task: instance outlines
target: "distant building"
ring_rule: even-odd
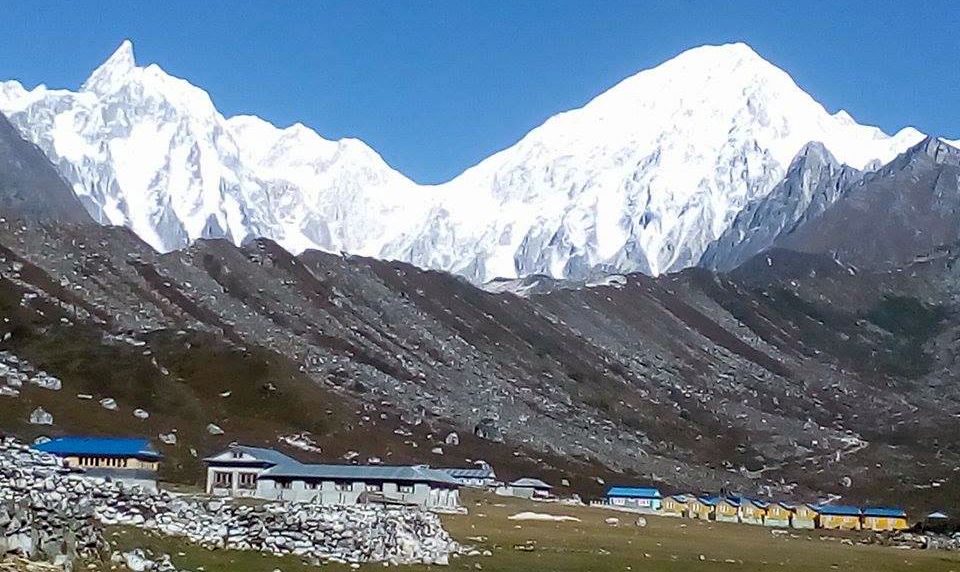
[[[781,502],[771,502],[767,504],[763,520],[763,525],[771,527],[775,527],[786,528],[791,526],[791,518],[794,513],[792,506]],[[811,529],[815,523],[811,520]],[[815,517],[815,512],[812,516]]]
[[[455,479],[463,486],[486,488],[496,486],[497,482],[497,477],[491,466],[481,466],[483,467],[465,468],[439,468],[436,470],[443,471]]]
[[[530,499],[543,499],[551,497],[552,486],[536,478],[521,478],[510,483],[506,486],[498,489],[496,493],[507,496],[513,496]]]
[[[739,507],[740,521],[747,524],[760,525],[764,524],[764,520],[767,514],[769,503],[761,500],[744,497],[739,497]],[[786,521],[789,523],[789,516]]]
[[[642,487],[614,486],[609,488],[606,494],[606,504],[618,508],[634,510],[640,512],[657,512],[661,510],[662,497],[660,492],[657,488]]]
[[[424,466],[418,466],[287,464],[270,468],[260,475],[257,490],[257,497],[272,500],[306,501],[329,505],[374,504],[414,505],[430,509],[454,510],[459,507],[459,482],[444,472]]]
[[[712,502],[714,509],[714,520],[721,522],[730,522],[734,523],[739,522],[740,506],[740,501],[739,497],[713,497],[704,501],[707,502]]]
[[[306,464],[272,449],[236,445],[204,460],[207,465],[207,492],[214,495],[240,497],[253,497],[271,500],[298,501],[334,505],[371,503],[376,504],[413,505],[431,509],[453,510],[459,507],[459,482],[445,472],[424,466],[410,466]]]
[[[207,465],[206,486],[206,494],[235,497],[256,497],[259,476],[269,469],[281,465],[299,465],[300,462],[276,450],[238,445],[232,445],[227,449],[202,461]]]
[[[689,495],[678,494],[669,496],[663,499],[661,505],[661,516],[667,516],[682,517],[687,515],[688,508],[688,504],[690,497]]]
[[[162,455],[151,446],[149,440],[142,438],[90,437],[61,437],[33,446],[35,450],[51,454],[63,459],[66,465],[73,468],[82,469],[87,476],[101,478],[151,490],[157,490],[157,473]]]
[[[786,508],[793,510],[790,519],[790,527],[797,529],[812,529],[816,528],[819,514],[815,508],[810,505],[804,504],[798,504],[794,505],[786,503],[780,503]]]
[[[813,507],[819,514],[819,518],[820,528],[835,530],[861,530],[861,512],[859,508],[850,506],[832,505],[818,505]]]
[[[867,507],[862,510],[862,525],[863,529],[875,531],[885,531],[904,530],[908,528],[907,516],[904,510],[897,508]]]
[[[687,505],[687,517],[695,519],[708,520],[713,516],[714,510],[714,504],[713,497],[699,496],[690,496]]]

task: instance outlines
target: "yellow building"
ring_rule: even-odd
[[[740,508],[740,502],[738,498],[719,497],[715,497],[706,501],[708,503],[712,502],[714,506],[714,519],[719,522],[739,522]]]
[[[885,531],[904,530],[909,528],[905,511],[897,508],[865,508],[862,512],[862,526],[864,530],[881,531]]]
[[[820,528],[832,530],[861,530],[861,512],[859,508],[849,506],[831,505],[818,505],[815,510],[819,513],[819,522]]]
[[[763,521],[763,525],[771,527],[781,527],[785,528],[791,526],[791,518],[794,511],[790,506],[780,502],[772,502],[767,505]]]
[[[792,510],[789,525],[794,528],[801,529],[812,529],[816,528],[819,515],[815,508],[805,504],[789,505],[784,504],[785,507]]]
[[[687,515],[688,507],[688,502],[690,498],[686,495],[672,495],[663,499],[660,510],[660,514],[664,516],[670,516],[681,517]]]
[[[767,514],[769,504],[763,501],[741,497],[740,502],[740,520],[744,523],[758,525],[764,524],[764,520]]]
[[[709,520],[713,514],[714,510],[713,504],[706,502],[709,500],[705,497],[690,497],[687,504],[687,516],[690,518],[705,520]]]

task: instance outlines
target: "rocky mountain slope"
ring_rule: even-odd
[[[0,114],[0,212],[3,216],[14,217],[31,221],[43,220],[49,222],[61,221],[76,223],[93,222],[87,215],[79,201],[39,148],[24,139],[6,117]]]
[[[827,254],[854,268],[895,268],[960,240],[960,182],[960,148],[938,138],[926,138],[877,171],[862,173],[840,165],[820,146],[814,146],[792,166],[786,179],[768,195],[749,204],[720,238],[708,247],[700,263],[704,267],[730,271],[765,249],[777,247],[796,251]]]
[[[536,274],[584,279],[594,271],[660,273],[692,266],[749,201],[765,196],[783,179],[793,158],[810,141],[820,141],[839,163],[858,169],[887,161],[922,137],[910,128],[890,137],[875,128],[858,125],[845,113],[829,114],[787,75],[742,44],[700,47],[627,79],[580,108],[557,115],[519,141],[441,186],[418,186],[388,166],[374,151],[359,140],[328,141],[300,124],[281,130],[255,117],[224,118],[203,90],[154,66],[138,67],[127,41],[76,92],[38,87],[29,91],[15,81],[0,84],[0,110],[48,154],[97,222],[128,226],[153,247],[166,253],[202,238],[225,238],[238,245],[253,237],[268,237],[295,254],[310,249],[375,256],[458,273],[477,283]]]
[[[201,240],[181,251],[160,255],[126,228],[0,220],[0,428],[27,437],[67,432],[147,434],[163,445],[166,478],[190,482],[199,478],[199,457],[235,440],[280,446],[302,457],[370,462],[464,464],[485,458],[506,478],[529,474],[571,485],[560,490],[596,494],[608,482],[660,481],[667,490],[728,490],[811,499],[839,494],[848,499],[926,506],[957,498],[960,436],[960,392],[957,383],[957,256],[949,247],[937,257],[912,261],[900,271],[852,271],[829,256],[775,250],[756,256],[730,276],[695,269],[667,276],[621,275],[596,284],[545,283],[525,297],[481,291],[460,278],[399,263],[308,251],[296,257],[266,238],[238,247],[225,240]]]

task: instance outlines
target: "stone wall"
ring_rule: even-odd
[[[7,526],[12,532],[2,553],[11,550],[40,557],[51,557],[43,547],[57,543],[94,551],[101,547],[102,540],[95,525],[129,525],[182,537],[208,547],[261,551],[278,555],[293,554],[318,563],[328,561],[355,563],[369,562],[446,564],[450,554],[458,548],[443,528],[437,515],[417,508],[389,508],[370,506],[320,506],[312,504],[275,502],[253,506],[144,490],[81,475],[64,466],[55,457],[34,451],[10,439],[0,441],[0,506],[29,506],[32,516],[31,540],[35,537],[41,552],[25,550],[22,520],[15,527]]]

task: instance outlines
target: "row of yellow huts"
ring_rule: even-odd
[[[766,501],[742,496],[724,495],[720,496],[681,494],[662,497],[658,489],[647,487],[631,487],[615,486],[608,490],[604,504],[616,508],[660,515],[726,522],[736,522],[785,528],[809,529],[893,531],[910,528],[905,511],[898,508],[876,507],[859,507],[829,504],[812,504]]]

